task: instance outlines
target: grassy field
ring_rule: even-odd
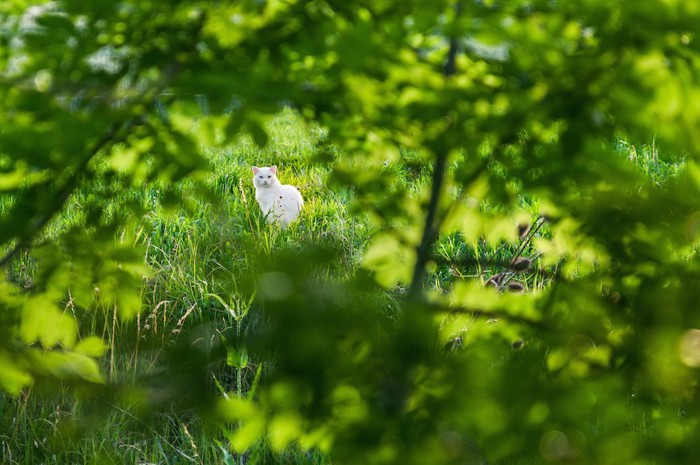
[[[102,366],[109,379],[123,383],[144,376],[156,367],[163,348],[177,341],[184,329],[205,326],[220,333],[245,331],[256,319],[251,283],[259,271],[260,257],[297,249],[308,241],[345,252],[333,273],[353,273],[370,232],[366,223],[348,215],[350,191],[330,190],[327,182],[330,166],[315,162],[321,131],[303,123],[291,112],[285,112],[269,124],[270,142],[262,150],[247,137],[242,137],[230,146],[207,149],[212,168],[204,182],[214,196],[200,194],[194,182],[188,180],[176,185],[122,190],[111,207],[117,216],[124,201],[135,201],[148,212],[144,217],[127,218],[121,235],[115,240],[139,245],[153,273],[142,285],[144,309],[134,322],[120,322],[111,308],[97,308],[81,314],[67,302],[65,308],[78,316],[82,334],[97,333],[111,346]],[[87,406],[66,386],[58,396],[43,388],[41,381],[18,399],[3,396],[0,402],[0,453],[5,464],[126,463],[237,463],[228,451],[223,434],[206,428],[190,410],[159,412],[145,421],[130,404]],[[306,202],[302,218],[292,227],[283,231],[267,226],[255,200],[251,166],[278,165],[280,181],[300,187]],[[220,361],[212,363],[211,378],[207,381],[214,391],[246,392],[260,364],[252,359],[245,368],[236,369]],[[84,189],[75,195],[65,212],[50,225],[47,236],[57,235],[81,220],[82,205],[90,201],[91,191]],[[263,444],[245,460],[249,463],[322,463],[324,458],[291,450],[286,455],[273,457]],[[34,258],[26,254],[14,262],[9,273],[14,280],[31,286]],[[107,416],[98,419],[88,413],[92,407]],[[177,206],[164,206],[166,196]]]
[[[185,333],[226,334],[235,340],[255,325],[258,315],[252,283],[263,265],[280,254],[294,254],[303,244],[312,243],[335,251],[340,258],[325,272],[340,279],[354,274],[360,265],[362,253],[374,231],[368,219],[351,213],[352,191],[329,181],[331,161],[319,162],[318,152],[325,143],[323,131],[301,121],[290,111],[285,111],[269,124],[270,142],[262,149],[244,136],[231,145],[207,148],[212,169],[204,181],[214,196],[198,196],[193,182],[187,180],[175,186],[137,187],[121,192],[112,207],[116,216],[125,200],[139,203],[147,213],[142,217],[126,217],[122,234],[114,240],[138,245],[153,272],[142,285],[144,308],[136,320],[127,323],[119,321],[113,308],[98,308],[82,313],[66,301],[66,310],[78,316],[82,334],[99,334],[111,347],[102,364],[108,379],[124,385],[158,370],[160,357]],[[111,398],[79,396],[67,385],[58,394],[39,383],[18,398],[0,397],[0,453],[5,464],[141,463],[145,464],[278,463],[330,464],[329,457],[292,448],[284,453],[272,453],[268,444],[260,443],[244,457],[231,455],[223,432],[203,423],[190,405],[160,409],[144,415],[138,401],[124,396]],[[301,219],[283,232],[266,225],[253,196],[251,165],[265,166],[277,163],[281,182],[299,186],[306,203]],[[457,277],[469,276],[484,279],[499,270],[484,267],[460,268],[460,261],[509,261],[516,249],[483,244],[467,245],[458,236],[441,238],[434,251],[444,261],[432,276],[436,287],[446,286]],[[243,360],[208,360],[211,378],[201,382],[213,393],[244,396],[264,373],[264,362],[253,358]],[[681,163],[662,163],[655,145],[636,147],[619,141],[617,149],[639,167],[640,171],[660,184],[683,168]],[[91,191],[81,190],[47,232],[50,237],[81,221],[82,204],[90,201]],[[25,254],[13,263],[10,274],[15,281],[31,285],[34,257]],[[428,179],[412,177],[398,166],[390,168],[400,182],[420,185]],[[545,286],[547,279],[536,273],[529,278],[528,287]],[[392,312],[392,293],[375,297],[386,301],[387,312]],[[165,206],[165,198],[174,199],[174,206]]]

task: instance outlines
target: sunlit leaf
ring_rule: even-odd
[[[265,420],[260,417],[256,418],[253,418],[243,423],[243,424],[240,428],[236,430],[231,441],[231,445],[234,450],[239,453],[243,453],[251,447],[258,441],[262,439],[265,432]]]
[[[244,347],[239,350],[230,346],[227,350],[227,356],[226,360],[228,365],[240,369],[246,368],[248,361],[248,356],[247,349]]]
[[[28,386],[32,381],[32,377],[30,373],[18,366],[11,356],[3,351],[0,351],[0,387],[13,395],[18,395],[24,387]]]
[[[77,329],[74,319],[57,308],[54,302],[47,296],[38,296],[27,299],[23,310],[20,331],[23,340],[28,343],[39,342],[47,349],[59,344],[65,349],[73,347],[77,336]]]
[[[293,441],[299,438],[302,433],[302,424],[301,419],[298,414],[290,413],[284,413],[274,417],[268,426],[268,435],[271,445],[274,450],[281,451]]]
[[[364,265],[375,272],[376,279],[383,287],[392,287],[399,283],[406,283],[410,281],[413,263],[415,260],[415,251],[411,248],[403,244],[394,236],[390,234],[383,234],[375,237],[364,256]]]
[[[79,353],[39,352],[36,351],[32,353],[32,360],[46,373],[61,379],[66,379],[79,378],[94,383],[105,383],[104,376],[99,367],[96,360],[88,356]]]
[[[94,336],[90,336],[77,343],[73,349],[76,353],[85,355],[91,357],[99,357],[103,355],[108,348],[108,346],[100,337]]]

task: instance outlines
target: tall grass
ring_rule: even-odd
[[[114,308],[95,309],[77,314],[82,334],[98,333],[111,346],[102,366],[109,379],[124,384],[159,369],[159,357],[188,330],[191,335],[199,327],[208,327],[208,338],[219,337],[235,340],[259,317],[251,298],[261,256],[273,260],[273,251],[293,251],[310,242],[345,251],[332,273],[339,276],[352,273],[359,260],[358,252],[369,238],[369,227],[348,215],[349,191],[330,190],[326,181],[331,167],[317,162],[316,154],[323,131],[307,125],[290,110],[269,121],[270,142],[261,149],[249,137],[241,136],[232,144],[209,147],[205,150],[212,167],[204,182],[210,195],[201,195],[201,189],[192,181],[124,190],[106,208],[115,216],[128,200],[147,210],[145,217],[127,219],[117,240],[139,245],[153,272],[141,287],[144,307],[134,322],[120,322]],[[12,399],[0,393],[0,448],[3,464],[125,463],[237,463],[244,458],[232,455],[221,432],[206,427],[190,409],[167,411],[144,417],[137,400],[130,402],[127,396],[115,397],[110,405],[89,405],[90,396],[76,397],[68,386],[57,392],[38,382],[20,398]],[[285,231],[267,226],[255,200],[251,167],[278,164],[281,182],[298,186],[306,200],[301,218]],[[261,361],[252,359],[242,363],[227,363],[224,359],[212,361],[208,384],[224,393],[245,394],[260,375]],[[63,213],[49,225],[46,236],[51,238],[84,221],[81,206],[93,199],[94,190],[105,191],[111,187],[96,183],[76,194]],[[324,463],[324,457],[292,448],[283,454],[274,454],[264,442],[245,456],[245,463]],[[13,262],[9,277],[18,282],[31,284],[35,258],[26,253]],[[110,403],[109,397],[95,402]]]
[[[615,149],[621,155],[626,157],[644,177],[651,180],[655,183],[660,185],[677,176],[683,172],[685,165],[685,161],[683,157],[676,156],[671,158],[661,157],[659,153],[659,148],[654,139],[650,143],[638,144],[633,144],[623,139],[618,139],[615,143]]]
[[[97,333],[111,346],[102,363],[109,380],[125,384],[159,369],[159,357],[185,333],[203,336],[192,344],[214,344],[220,339],[234,345],[260,317],[254,302],[254,281],[264,260],[274,260],[274,253],[296,251],[305,243],[319,244],[340,252],[340,259],[328,273],[340,279],[352,275],[359,265],[361,254],[372,234],[372,226],[362,218],[348,214],[352,191],[329,188],[330,163],[319,162],[318,153],[325,137],[322,129],[306,124],[291,111],[285,111],[268,123],[269,143],[261,149],[249,137],[241,136],[233,144],[208,147],[205,151],[212,167],[204,182],[213,195],[201,196],[191,180],[172,186],[133,187],[122,192],[108,208],[116,215],[127,200],[141,205],[147,213],[143,217],[126,219],[121,234],[114,240],[139,245],[153,273],[142,285],[143,309],[134,322],[120,322],[113,307],[77,314],[82,334]],[[144,416],[139,401],[125,396],[92,400],[90,396],[76,396],[72,388],[48,389],[41,380],[17,399],[0,394],[0,453],[5,464],[139,463],[143,464],[330,463],[329,458],[292,447],[283,454],[273,453],[264,441],[243,457],[232,454],[221,431],[207,427],[190,408],[172,409]],[[458,235],[442,237],[433,249],[436,260],[441,261],[433,276],[436,287],[447,286],[457,279],[478,278],[485,280],[502,269],[513,257],[516,248],[483,243],[468,244]],[[278,164],[281,182],[298,186],[306,201],[300,219],[285,231],[267,226],[254,199],[251,167]],[[211,379],[205,381],[221,395],[245,395],[264,374],[264,362],[226,348],[230,357],[207,361]],[[635,147],[622,141],[616,147],[646,175],[661,182],[680,171],[683,165],[661,162],[655,145]],[[77,193],[60,217],[51,224],[46,236],[56,235],[83,220],[81,207],[95,193],[86,188]],[[31,286],[35,258],[25,252],[12,264],[8,275],[16,281]],[[415,191],[430,180],[424,173],[417,177],[396,165],[387,170]],[[545,278],[532,274],[529,287],[543,287]],[[109,186],[94,184],[90,189],[107,190]]]

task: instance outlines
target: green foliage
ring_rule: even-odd
[[[700,55],[695,31],[700,11],[692,2],[552,1],[373,1],[111,2],[101,1],[5,2],[0,7],[0,261],[4,274],[0,296],[0,387],[12,395],[28,397],[57,381],[81,395],[82,402],[113,406],[144,422],[167,411],[195,461],[234,461],[311,461],[320,453],[338,463],[542,463],[690,463],[698,453],[697,343],[698,247],[698,107]],[[267,227],[253,199],[249,166],[278,163],[283,181],[298,183],[308,201],[302,219],[285,232]],[[205,459],[182,418],[196,414],[226,440]],[[656,143],[667,153],[683,155],[683,162],[660,160]],[[172,454],[165,453],[134,458],[172,462]],[[654,139],[652,147],[633,144]]]

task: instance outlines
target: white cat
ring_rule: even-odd
[[[256,199],[267,219],[268,223],[275,223],[280,224],[283,228],[287,226],[298,217],[304,202],[300,192],[296,187],[289,185],[282,185],[277,178],[277,165],[270,167],[261,167],[253,166],[252,169],[254,174],[253,181],[256,191]]]

